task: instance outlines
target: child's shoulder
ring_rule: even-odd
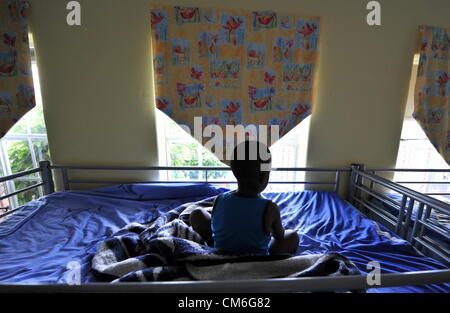
[[[235,191],[228,191],[224,192],[220,194],[216,197],[216,201],[218,199],[228,198],[232,196],[234,192]]]
[[[265,199],[267,202],[267,207],[277,208],[278,210],[278,205],[270,199]]]

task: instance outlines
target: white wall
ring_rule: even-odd
[[[157,164],[157,144],[151,88],[151,65],[148,11],[150,0],[80,0],[82,7],[82,27],[70,27],[65,24],[65,0],[31,0],[30,16],[32,29],[34,34],[51,155],[54,163],[145,165]],[[372,167],[393,167],[395,164],[419,24],[450,27],[450,0],[382,0],[382,26],[371,27],[366,24],[366,0],[279,0],[275,2],[267,0],[187,1],[182,4],[225,8],[237,8],[256,10],[274,9],[279,12],[322,16],[323,20],[316,102],[311,120],[307,158],[307,166],[346,166],[357,161]],[[157,2],[180,5],[180,1],[158,1]]]

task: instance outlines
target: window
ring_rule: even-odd
[[[407,102],[404,122],[403,124],[398,154],[397,159],[396,168],[444,169],[448,169],[449,167],[442,157],[436,150],[428,139],[420,126],[412,116],[414,108],[414,97],[415,79],[417,75],[418,59],[418,55],[415,55]],[[433,194],[436,193],[450,193],[450,175],[448,173],[414,172],[396,172],[393,180],[400,182],[417,181],[434,181],[449,182],[448,184],[405,184],[405,186],[420,192]],[[450,202],[450,197],[445,197],[441,195],[431,195],[442,200]]]
[[[32,70],[35,92],[36,106],[20,119],[0,141],[0,174],[3,176],[38,167],[40,161],[50,159],[47,138],[46,129],[44,120],[38,73],[31,36],[30,37],[30,45],[32,57]],[[43,195],[43,191],[41,187],[32,189],[13,197],[1,201],[0,206],[0,214],[15,208]],[[18,178],[0,185],[0,194],[4,195],[41,182],[37,173],[26,177]]]
[[[158,127],[158,141],[160,165],[165,166],[226,166],[216,158],[216,157],[200,144],[191,136],[183,130],[180,126],[161,111],[156,110]],[[193,171],[169,171],[164,179],[173,180],[204,180],[205,172]],[[224,180],[225,178],[224,172],[208,173],[208,179],[214,178]]]
[[[194,138],[184,131],[181,127],[159,110],[156,110],[158,125],[158,139],[160,166],[227,166],[221,162],[208,150],[199,143]],[[307,118],[295,128],[277,142],[271,147],[273,167],[303,167],[305,163],[307,140],[310,118]],[[204,181],[205,177],[205,173],[196,171],[168,171],[168,173],[162,173],[162,179],[186,181],[187,180],[199,180]],[[271,181],[282,181],[303,180],[305,173],[293,172],[275,172],[271,174]],[[230,172],[212,171],[208,173],[208,181],[213,182],[216,180],[235,180]],[[268,186],[267,191],[278,191],[299,190],[303,190],[303,185],[283,184],[277,184]],[[233,189],[233,184],[221,184]]]

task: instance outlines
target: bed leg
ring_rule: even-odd
[[[354,205],[354,206],[358,206],[358,210],[360,206],[361,205],[357,205],[356,201],[354,201],[353,197],[360,198],[361,194],[360,190],[355,187],[356,184],[360,184],[362,183],[362,179],[356,172],[355,174],[355,170],[358,170],[363,171],[365,167],[363,164],[352,164],[351,169],[352,167],[351,175],[350,173],[349,180],[349,185],[347,197],[348,201]]]
[[[43,184],[44,194],[47,195],[52,193],[55,191],[52,173],[50,163],[49,161],[41,161],[39,164],[41,172],[41,176]]]

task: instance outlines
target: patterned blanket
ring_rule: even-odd
[[[275,255],[263,256],[238,254],[209,247],[200,236],[188,225],[189,214],[195,209],[201,207],[211,210],[214,198],[210,198],[197,202],[184,204],[160,216],[147,224],[131,223],[100,244],[92,261],[92,268],[97,275],[113,282],[137,282],[160,281],[189,280],[215,280],[248,279],[291,277],[352,275],[359,274],[359,270],[346,258],[336,253],[292,256],[293,255]]]

